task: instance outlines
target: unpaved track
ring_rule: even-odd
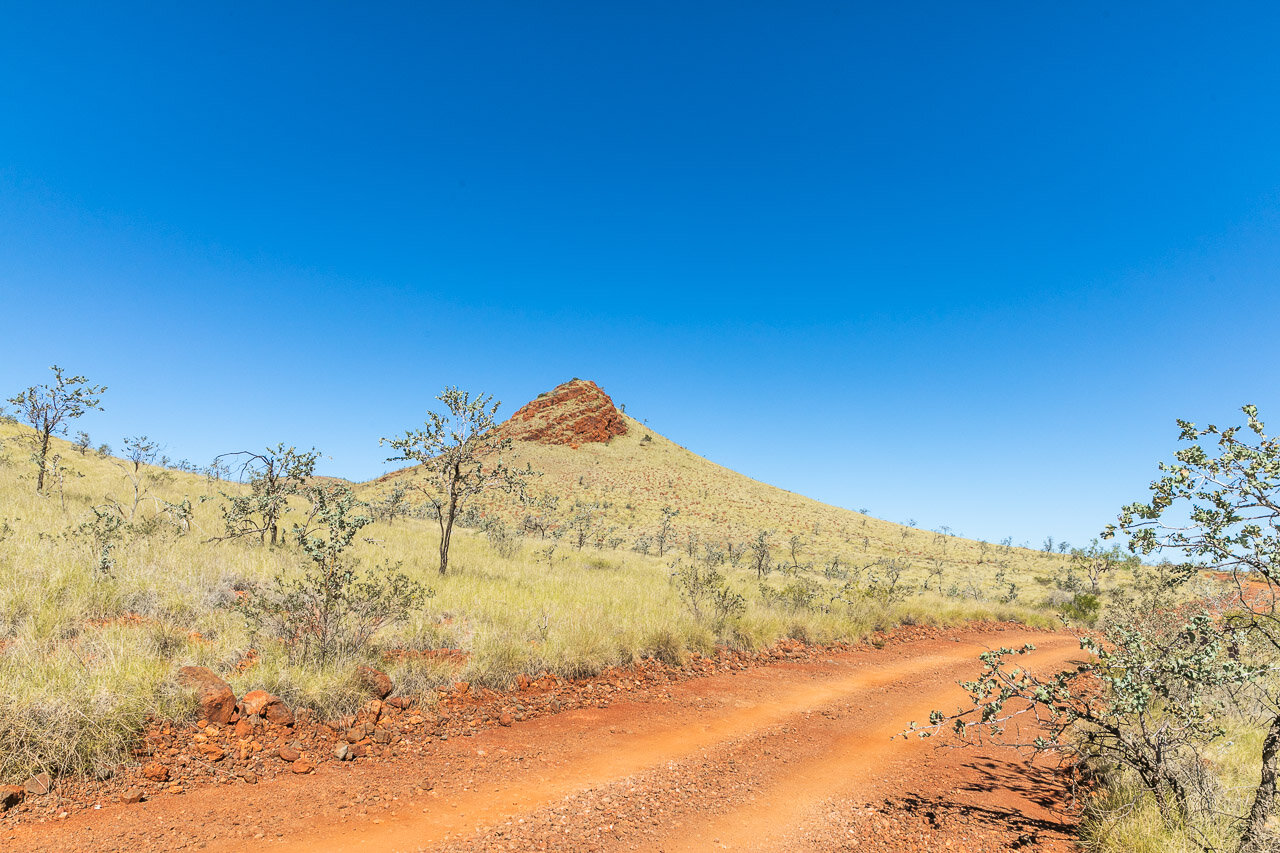
[[[169,849],[315,851],[520,850],[969,850],[1071,850],[1058,781],[1044,769],[1029,768],[1010,750],[936,750],[931,741],[891,739],[912,720],[925,720],[931,708],[953,709],[965,698],[954,682],[977,673],[976,655],[985,648],[1036,643],[1028,664],[1041,671],[1059,668],[1080,655],[1077,642],[1068,636],[1012,631],[981,633],[958,631],[955,636],[693,679],[647,701],[620,701],[606,708],[571,711],[449,741],[423,756],[369,764],[326,765],[315,776],[279,779],[259,786],[217,786],[133,806],[114,805],[58,823],[23,827],[0,838],[4,850],[165,850]]]

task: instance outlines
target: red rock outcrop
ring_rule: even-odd
[[[626,422],[608,395],[593,382],[575,378],[538,397],[515,412],[501,428],[506,436],[514,440],[559,445],[575,445],[594,442],[608,442],[611,438],[627,433]]]

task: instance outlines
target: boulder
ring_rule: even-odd
[[[355,673],[355,680],[359,686],[380,700],[386,698],[392,691],[393,685],[389,676],[382,672],[366,665],[357,665]]]
[[[236,710],[236,698],[230,686],[210,670],[204,667],[184,666],[178,670],[176,680],[179,686],[194,691],[204,717],[208,722],[225,725],[230,722]]]
[[[0,811],[5,811],[20,804],[25,799],[26,793],[23,787],[10,785],[0,786]]]
[[[262,690],[255,690],[245,694],[240,703],[241,714],[248,717],[259,716],[271,723],[279,725],[292,726],[295,721],[294,713],[277,697]]]
[[[24,789],[27,794],[36,795],[38,796],[47,794],[51,791],[53,786],[50,774],[46,772],[41,772],[30,777],[24,784]]]

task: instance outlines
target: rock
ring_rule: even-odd
[[[295,721],[295,715],[279,698],[262,690],[255,690],[245,694],[240,703],[241,714],[251,717],[260,717],[271,723],[278,725],[292,726]]]
[[[580,443],[607,442],[615,436],[627,434],[627,423],[607,394],[593,382],[575,378],[542,395],[519,409],[500,428],[502,435],[513,440],[559,445],[569,445],[573,450]]]
[[[295,762],[301,758],[301,752],[296,748],[290,745],[286,745],[279,748],[278,753],[279,758],[285,762]]]
[[[178,670],[176,680],[180,687],[192,690],[208,723],[228,724],[236,710],[236,698],[229,685],[206,667],[184,666]]]
[[[375,743],[382,744],[388,744],[391,742],[392,738],[391,732],[386,729],[379,728],[374,731],[373,736]]]
[[[23,787],[10,785],[0,786],[0,811],[5,811],[22,803],[27,793]]]
[[[141,802],[145,799],[144,792],[139,788],[135,787],[127,790],[121,796],[121,802],[129,804],[135,804]]]
[[[380,700],[385,698],[391,693],[393,686],[391,679],[385,673],[365,665],[357,665],[355,672],[355,680],[359,686]]]
[[[296,774],[304,774],[313,772],[317,768],[315,764],[305,757],[301,757],[292,763],[292,771]]]
[[[500,726],[506,727],[510,727],[514,721],[512,716],[508,713],[504,713],[500,715],[498,722],[499,722]]]
[[[243,717],[235,724],[234,733],[237,738],[246,738],[252,735],[254,728],[254,724],[251,718]]]
[[[413,703],[413,699],[409,697],[402,697],[394,697],[387,700],[387,704],[399,709],[405,710],[411,707]]]
[[[469,692],[470,686],[469,682],[459,681],[454,684],[453,689],[454,693],[460,696],[464,695]]]
[[[354,757],[364,757],[368,755],[368,745],[358,743],[350,745],[350,754]]]
[[[151,763],[142,768],[142,775],[149,780],[155,782],[160,783],[169,781],[170,771],[167,766],[157,763]]]
[[[194,750],[200,757],[209,762],[216,762],[222,760],[226,755],[225,751],[220,745],[206,743],[195,746]]]
[[[351,750],[351,747],[346,743],[340,742],[334,748],[333,753],[336,759],[340,761],[349,761],[354,759],[354,755]]]
[[[30,777],[24,784],[25,793],[38,796],[48,794],[52,789],[53,785],[51,777],[47,772],[41,772]]]

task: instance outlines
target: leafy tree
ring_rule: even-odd
[[[772,559],[769,547],[769,539],[771,535],[768,531],[760,530],[751,545],[751,552],[750,556],[751,568],[755,571],[758,580],[765,578],[770,572]]]
[[[301,495],[310,501],[310,510],[303,524],[294,525],[293,535],[308,560],[300,577],[277,574],[266,587],[254,587],[240,608],[256,632],[265,631],[284,644],[291,658],[323,665],[336,659],[357,654],[381,627],[404,619],[434,593],[398,570],[398,565],[384,565],[378,570],[360,574],[358,562],[346,554],[361,530],[372,521],[349,487],[341,485],[307,486]]]
[[[56,378],[51,385],[30,386],[7,401],[17,407],[19,416],[37,431],[33,441],[32,460],[37,470],[37,491],[43,491],[50,455],[51,436],[67,433],[67,421],[78,418],[91,409],[100,410],[100,395],[106,390],[105,386],[90,386],[84,376],[67,376],[59,366],[50,367]]]
[[[679,511],[669,506],[665,506],[661,509],[662,519],[658,531],[654,537],[654,541],[657,547],[657,556],[662,557],[665,553],[672,535],[672,519],[679,515]]]
[[[1244,405],[1245,426],[1197,428],[1192,422],[1179,420],[1179,440],[1186,445],[1174,453],[1174,461],[1160,464],[1162,476],[1150,485],[1151,499],[1126,506],[1119,517],[1118,529],[1129,535],[1129,549],[1138,554],[1171,553],[1183,556],[1172,568],[1173,582],[1183,584],[1207,570],[1228,575],[1235,589],[1231,610],[1213,624],[1218,636],[1231,640],[1237,650],[1222,668],[1232,671],[1245,638],[1268,653],[1247,679],[1254,699],[1249,705],[1267,730],[1261,755],[1260,780],[1242,837],[1239,851],[1266,850],[1266,824],[1277,808],[1277,785],[1280,778],[1280,689],[1262,673],[1275,673],[1280,645],[1280,441],[1267,435],[1255,405]],[[1103,535],[1112,537],[1118,528],[1113,525]]]
[[[669,567],[673,570],[672,578],[678,589],[681,599],[695,620],[710,627],[719,634],[727,623],[745,611],[746,602],[743,596],[733,591],[727,580],[716,568],[709,566],[700,568],[696,562],[684,567],[678,560]]]
[[[262,543],[274,545],[281,541],[280,523],[288,509],[289,498],[300,493],[313,475],[319,452],[314,449],[303,451],[280,443],[259,453],[244,451],[219,455],[210,469],[220,473],[227,470],[222,459],[236,459],[240,480],[248,482],[249,494],[234,495],[223,493],[225,533],[212,541],[257,536]]]
[[[489,395],[478,395],[473,399],[469,392],[451,386],[435,398],[444,404],[445,412],[429,411],[424,428],[408,431],[401,437],[379,439],[399,452],[387,461],[411,461],[420,465],[423,476],[412,484],[434,509],[441,533],[439,573],[447,574],[451,535],[460,511],[479,495],[488,491],[522,491],[534,472],[527,466],[525,470],[513,469],[502,460],[501,454],[511,448],[511,441],[495,430],[495,415],[500,405]]]
[[[1174,554],[1182,559],[1137,572],[1138,600],[1120,604],[1101,632],[1079,638],[1092,659],[1052,676],[1036,675],[1013,662],[1031,648],[994,650],[982,656],[984,667],[977,681],[964,683],[973,705],[948,716],[935,711],[923,735],[951,728],[963,739],[1005,738],[1007,724],[1017,716],[1033,714],[1047,730],[1027,747],[1098,756],[1131,769],[1170,823],[1182,823],[1190,814],[1203,773],[1205,745],[1224,737],[1223,718],[1234,713],[1266,729],[1251,808],[1241,825],[1237,853],[1260,853],[1277,848],[1267,823],[1276,812],[1280,762],[1280,570],[1280,442],[1268,436],[1254,406],[1244,406],[1247,426],[1222,429],[1179,421],[1181,447],[1150,487],[1151,498],[1127,505],[1103,538],[1125,532],[1133,555]],[[1191,593],[1190,582],[1208,572],[1218,573],[1232,582],[1223,594]]]

